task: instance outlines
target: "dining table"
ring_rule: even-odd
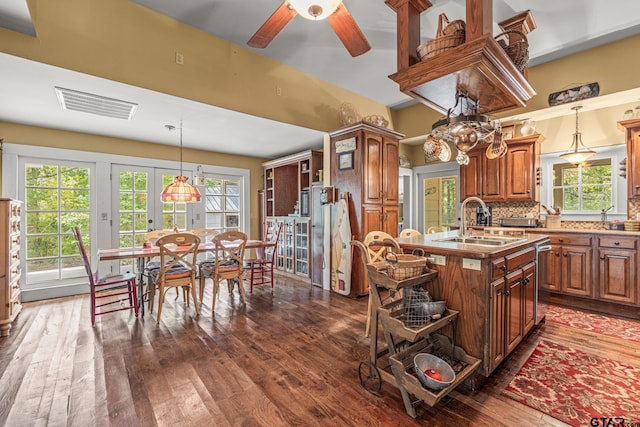
[[[152,258],[160,255],[160,248],[154,245],[147,247],[132,247],[112,248],[98,249],[98,258],[99,262],[132,259],[136,261],[136,266],[138,277],[138,302],[140,315],[144,316],[144,278],[143,274],[147,261]],[[246,249],[260,251],[271,246],[275,247],[276,243],[262,240],[252,239],[248,239],[245,244],[245,259],[246,257]],[[214,252],[216,245],[212,242],[203,242],[198,245],[198,253]]]

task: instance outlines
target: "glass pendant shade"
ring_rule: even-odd
[[[587,148],[582,142],[581,133],[579,132],[578,115],[578,110],[582,108],[581,106],[577,106],[572,108],[572,109],[576,111],[576,130],[573,136],[573,141],[570,150],[565,153],[561,154],[560,157],[571,163],[576,165],[580,164],[584,162],[589,158],[596,154],[596,152]]]
[[[176,181],[165,187],[161,195],[162,201],[165,202],[199,202],[201,198],[201,195],[197,188],[188,183],[185,176],[179,175],[181,176],[176,176]]]
[[[289,3],[298,14],[307,19],[312,20],[320,20],[325,19],[333,13],[339,7],[343,0],[289,0]]]
[[[187,182],[187,178],[182,173],[182,120],[180,123],[180,175],[176,177],[174,182],[165,187],[161,195],[161,200],[164,202],[179,202],[188,203],[199,202],[201,198],[201,194],[197,188]],[[171,125],[166,125],[165,127],[170,130],[174,130],[176,128]]]

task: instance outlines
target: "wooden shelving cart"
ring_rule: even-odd
[[[359,376],[361,384],[366,390],[377,395],[382,387],[382,380],[395,386],[400,390],[407,413],[416,418],[415,404],[422,401],[431,406],[435,404],[474,372],[480,364],[480,360],[467,355],[463,349],[455,346],[455,322],[459,312],[447,309],[440,319],[430,321],[418,327],[412,328],[406,326],[403,317],[404,312],[403,301],[399,299],[383,305],[381,291],[397,291],[428,283],[437,277],[437,272],[425,268],[421,275],[404,280],[396,281],[388,276],[384,267],[379,264],[368,264],[367,271],[370,287],[370,296],[374,310],[371,323],[370,350],[369,360],[361,362],[359,366]],[[432,390],[424,387],[416,375],[413,361],[416,354],[425,352],[434,354],[446,361],[454,370],[456,374],[455,380],[443,390]],[[444,335],[434,333],[447,326],[451,326],[451,341]],[[379,327],[384,336],[387,345],[379,349],[378,342]],[[418,399],[412,401],[412,395]]]

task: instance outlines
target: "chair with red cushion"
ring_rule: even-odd
[[[274,266],[278,242],[283,223],[275,223],[267,232],[265,236],[265,246],[256,250],[256,258],[248,261],[250,268],[250,294],[255,286],[270,284],[273,290],[274,284]]]
[[[91,300],[91,317],[92,325],[95,325],[95,319],[97,315],[101,315],[118,311],[134,309],[135,315],[138,318],[138,303],[136,285],[136,278],[135,274],[129,273],[117,275],[110,275],[99,279],[97,271],[94,275],[92,271],[89,259],[84,246],[80,231],[78,227],[74,227],[73,232],[75,238],[78,245],[89,280]]]

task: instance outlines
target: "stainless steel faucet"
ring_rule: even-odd
[[[485,203],[479,197],[471,196],[462,201],[461,206],[459,234],[460,236],[464,236],[466,233],[466,217],[465,208],[467,203],[471,201],[475,201],[479,203],[482,207],[484,211],[484,215],[486,216],[490,215],[488,209]]]

